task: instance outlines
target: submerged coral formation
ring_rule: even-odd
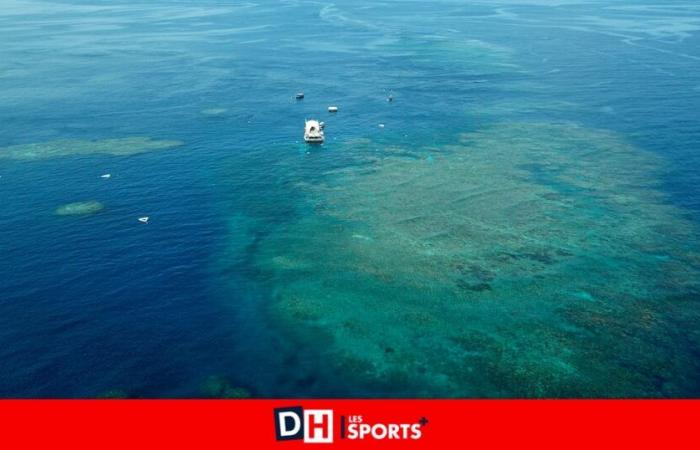
[[[201,113],[206,116],[221,116],[227,113],[228,109],[226,108],[222,108],[218,107],[216,108],[212,108],[202,109]]]
[[[203,383],[201,389],[203,396],[209,398],[232,399],[243,399],[251,397],[251,393],[247,390],[241,387],[233,387],[225,377],[219,376],[209,376]]]
[[[613,133],[566,124],[499,124],[460,137],[455,145],[427,150],[384,148],[370,142],[348,144],[346,151],[363,157],[359,164],[327,173],[323,183],[303,183],[312,212],[282,227],[259,242],[256,260],[263,273],[275,282],[270,314],[297,341],[313,348],[341,374],[373,391],[398,395],[563,397],[592,396],[670,396],[700,391],[699,367],[700,334],[697,330],[700,271],[697,230],[657,189],[664,161],[628,144]]]
[[[119,389],[111,389],[100,394],[95,398],[100,399],[111,400],[118,399],[128,399],[129,395],[126,391]]]
[[[104,154],[115,156],[126,156],[183,146],[183,142],[175,140],[155,140],[145,137],[129,137],[124,138],[97,140],[64,139],[44,142],[17,145],[0,148],[0,158],[32,161],[74,155]]]
[[[73,216],[88,215],[98,213],[104,209],[104,205],[97,201],[87,201],[83,202],[76,202],[60,206],[55,211],[55,215],[66,216]]]

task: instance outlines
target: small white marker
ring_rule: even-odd
[[[143,217],[138,218],[139,221],[143,223],[148,223],[149,219],[149,217],[147,216]]]
[[[101,175],[101,178],[106,179],[107,179],[111,178],[111,174],[108,173],[106,174]]]

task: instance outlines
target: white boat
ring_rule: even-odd
[[[318,121],[314,120],[306,120],[305,124],[304,137],[305,142],[310,143],[324,143],[324,133],[322,125]]]
[[[138,218],[138,221],[144,223],[148,223],[149,219],[149,217],[147,216],[143,217]]]
[[[329,112],[333,113],[338,112],[338,107],[336,106],[329,106],[328,109]]]

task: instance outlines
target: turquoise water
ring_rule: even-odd
[[[487,1],[189,2],[185,1],[51,2],[4,0],[0,13],[0,397],[396,396],[449,397],[697,397],[700,393],[699,275],[700,165],[700,7],[689,1]],[[300,140],[305,117],[326,121],[327,142],[311,148]]]

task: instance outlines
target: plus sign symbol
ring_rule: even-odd
[[[422,427],[429,423],[428,419],[424,417],[421,417],[418,422],[421,426]]]

